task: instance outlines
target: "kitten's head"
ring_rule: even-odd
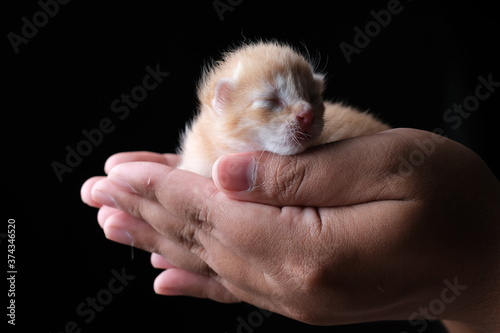
[[[324,107],[322,96],[324,77],[314,72],[313,66],[301,55],[289,47],[274,43],[259,43],[244,46],[226,54],[223,60],[207,73],[199,89],[200,102],[224,125],[220,128],[231,142],[227,143],[233,145],[237,151],[264,150],[283,155],[289,155],[299,153],[306,149],[322,130]]]

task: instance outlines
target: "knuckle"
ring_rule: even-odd
[[[186,213],[185,221],[188,221],[183,226],[178,229],[178,233],[177,237],[180,245],[193,253],[198,254],[200,253],[201,249],[199,248],[200,246],[197,235],[199,225],[204,223],[200,220],[199,212],[193,209],[189,209]]]
[[[147,207],[144,207],[143,202],[142,200],[139,200],[135,201],[130,202],[132,203],[128,203],[124,206],[124,208],[122,203],[118,204],[118,208],[139,219],[146,221],[150,221],[150,217],[147,215],[148,211]]]
[[[302,322],[314,325],[320,324],[322,320],[321,315],[321,311],[318,311],[317,305],[325,306],[323,299],[318,291],[321,287],[318,283],[318,281],[311,281],[312,278],[308,276],[308,274],[302,271],[298,274],[294,274],[294,277],[290,276],[290,279],[286,285],[288,286],[288,290],[282,290],[283,293],[287,294],[290,288],[294,289],[294,297],[286,297],[283,306],[288,316]],[[311,306],[313,301],[315,306]],[[298,277],[300,273],[302,277]]]
[[[181,219],[186,222],[183,227],[179,229],[179,235],[178,235],[181,245],[199,257],[206,255],[206,251],[200,239],[200,233],[207,235],[211,234],[213,230],[213,211],[214,207],[208,204],[205,204],[201,203],[191,205],[183,211],[184,215]],[[205,193],[208,197],[207,203],[213,201],[209,199],[216,193]]]
[[[270,190],[270,195],[280,198],[295,199],[298,193],[305,176],[305,168],[303,164],[298,162],[298,159],[290,156],[280,156],[278,162],[277,167],[270,171],[272,176],[269,178],[267,186]]]

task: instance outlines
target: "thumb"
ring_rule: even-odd
[[[229,197],[238,200],[257,202],[277,206],[287,206],[291,205],[325,207],[358,204],[378,200],[391,200],[406,199],[408,195],[404,190],[413,186],[400,187],[402,182],[411,182],[415,175],[401,174],[401,161],[415,148],[414,137],[434,135],[428,132],[406,129],[384,131],[373,135],[354,138],[312,148],[299,155],[285,156],[264,152],[249,152],[226,155],[219,158],[213,166],[213,179],[217,187]]]

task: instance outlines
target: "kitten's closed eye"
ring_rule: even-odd
[[[270,97],[268,98],[264,98],[257,101],[257,105],[261,107],[270,111],[275,111],[277,112],[282,111],[285,109],[286,105],[284,101],[278,97]]]
[[[286,106],[286,104],[275,89],[270,88],[270,84],[263,84],[267,88],[260,89],[256,89],[247,96],[248,100],[252,102],[250,106],[253,109],[262,109],[270,111],[274,111],[278,112],[283,110]]]

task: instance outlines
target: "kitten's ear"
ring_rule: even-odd
[[[235,91],[235,85],[233,81],[229,79],[221,79],[216,84],[214,96],[212,100],[212,106],[215,111],[219,113],[222,113],[224,109],[230,101],[230,96],[233,91]]]

